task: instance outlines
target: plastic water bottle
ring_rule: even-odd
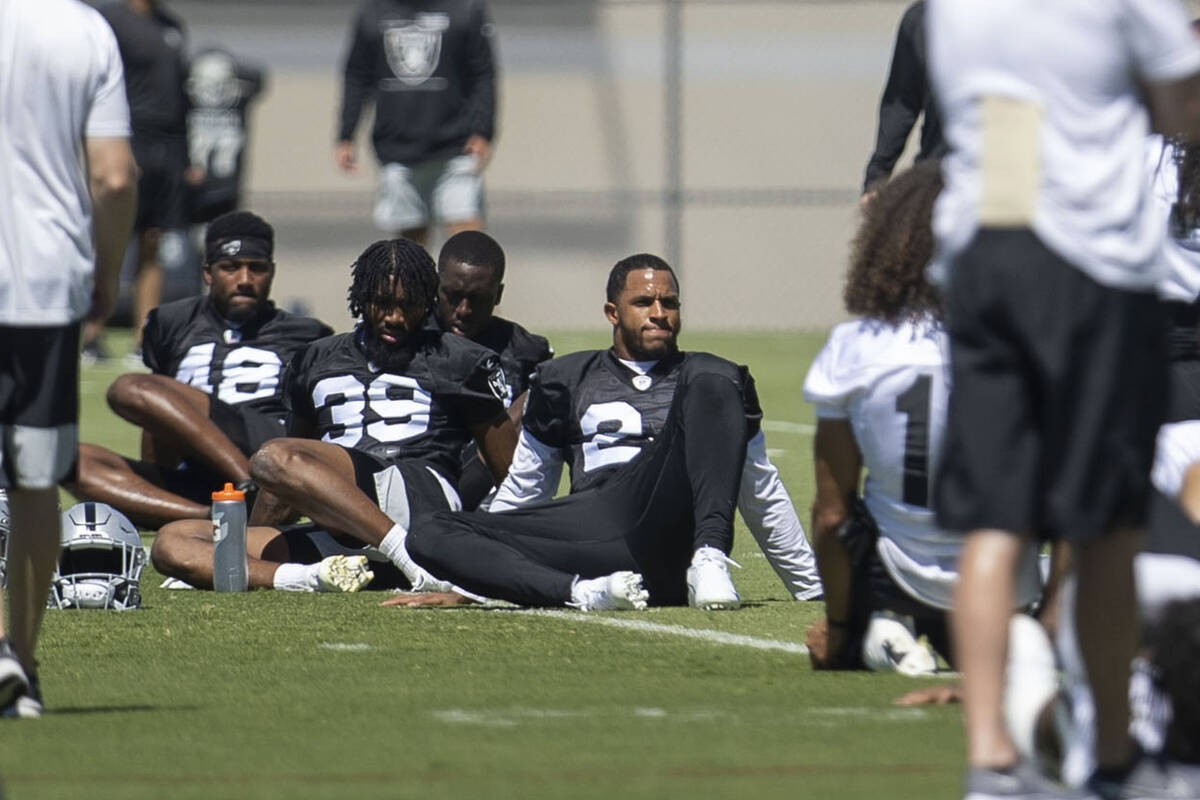
[[[245,592],[248,585],[248,559],[246,547],[247,514],[243,490],[235,490],[232,483],[226,483],[223,490],[212,493],[212,517],[214,544],[213,553],[213,589],[218,592]]]

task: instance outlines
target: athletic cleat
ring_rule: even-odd
[[[318,564],[317,574],[318,592],[356,592],[366,586],[374,578],[374,574],[368,567],[367,556],[357,555],[349,556],[340,554],[327,557]]]
[[[7,709],[20,697],[29,692],[30,682],[14,651],[8,638],[4,637],[0,641],[0,708]]]
[[[688,603],[691,607],[709,610],[732,610],[740,607],[740,597],[729,575],[728,564],[741,567],[718,549],[710,546],[705,546],[696,550],[687,573]]]
[[[878,611],[873,613],[863,638],[862,649],[862,659],[869,670],[880,672],[894,672],[909,676],[931,675],[937,672],[937,661],[929,647],[916,639],[912,618],[885,611]]]
[[[645,610],[649,595],[642,585],[642,575],[629,571],[620,571],[610,575],[591,579],[577,579],[572,588],[572,599],[567,605],[586,611],[613,610]]]
[[[420,567],[416,567],[416,573],[408,577],[413,587],[409,590],[413,593],[438,593],[456,591],[452,583],[435,578],[432,574]]]
[[[17,697],[9,704],[0,708],[0,718],[13,718],[36,719],[41,717],[44,712],[39,681],[36,675],[30,673],[28,689],[22,694]]]
[[[1030,763],[1022,760],[1009,770],[998,770],[979,768],[969,768],[966,779],[965,800],[1099,800],[1095,795],[1062,786],[1041,775]]]
[[[1104,779],[1094,775],[1087,783],[1087,787],[1101,800],[1194,800],[1200,796],[1200,772],[1177,764],[1143,755],[1121,780]]]

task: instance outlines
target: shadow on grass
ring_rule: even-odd
[[[76,706],[51,708],[44,711],[44,715],[60,716],[139,712],[180,711],[197,711],[201,707],[196,705],[150,705],[139,704],[133,705]]]

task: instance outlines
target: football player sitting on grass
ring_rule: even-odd
[[[753,383],[745,369],[708,354],[678,351],[681,314],[677,280],[671,268],[657,256],[642,254],[621,260],[610,273],[604,310],[614,332],[612,349],[571,354],[541,365],[532,382],[514,463],[491,505],[492,514],[438,514],[415,534],[414,557],[436,574],[486,595],[529,605],[569,605],[584,609],[644,606],[646,600],[659,604],[687,604],[710,609],[736,608],[741,601],[726,569],[735,503],[789,591],[799,600],[821,594],[807,540],[776,470],[767,458]],[[398,597],[387,603],[414,605],[462,602],[462,596]],[[565,462],[570,468],[571,496],[551,503]]]
[[[811,660],[817,669],[865,668],[914,675],[937,671],[935,652],[949,658],[946,610],[950,609],[962,536],[937,528],[930,505],[930,480],[943,431],[948,393],[947,342],[943,329],[941,296],[925,279],[925,268],[932,252],[931,209],[942,186],[939,163],[926,161],[885,184],[865,210],[854,244],[845,290],[846,308],[861,319],[838,325],[808,371],[804,387],[805,398],[816,405],[817,427],[814,443],[816,492],[812,526],[816,555],[825,590],[826,616],[808,634]],[[1032,550],[1024,571],[1017,603],[1024,606],[1038,598],[1040,587]],[[933,649],[918,639],[926,636]]]
[[[448,589],[450,584],[435,581],[408,558],[403,544],[413,520],[421,511],[459,508],[455,487],[464,446],[474,438],[494,477],[505,475],[517,437],[502,401],[508,388],[497,354],[469,340],[424,325],[436,299],[437,277],[432,258],[415,242],[399,239],[372,243],[353,264],[349,300],[351,314],[362,319],[353,332],[320,339],[297,355],[289,372],[289,437],[270,440],[251,460],[250,471],[255,482],[281,504],[311,518],[311,524],[287,527],[253,526],[248,530],[249,582],[252,588],[355,591],[375,580],[371,588]],[[212,525],[203,519],[171,523],[160,530],[150,556],[159,571],[198,587],[212,586]]]
[[[172,520],[208,518],[211,494],[227,481],[244,488],[250,484],[249,458],[265,441],[284,435],[283,373],[288,363],[299,348],[333,332],[320,321],[279,310],[269,298],[276,267],[273,257],[274,229],[251,212],[235,211],[216,218],[206,229],[203,280],[209,288],[207,295],[167,303],[149,312],[143,335],[142,356],[151,374],[131,373],[117,377],[106,395],[113,412],[142,429],[141,460],[128,459],[99,445],[80,443],[77,480],[68,487],[79,499],[108,503],[141,527],[156,528]]]

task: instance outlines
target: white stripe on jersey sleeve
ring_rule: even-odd
[[[743,519],[762,551],[790,594],[797,600],[812,600],[824,592],[816,567],[815,558],[789,496],[776,468],[770,461],[766,451],[765,436],[760,430],[748,443],[739,492],[738,507]]]
[[[560,480],[564,461],[562,452],[543,443],[525,430],[521,430],[510,468],[489,507],[490,512],[509,510],[546,501],[553,498]]]

